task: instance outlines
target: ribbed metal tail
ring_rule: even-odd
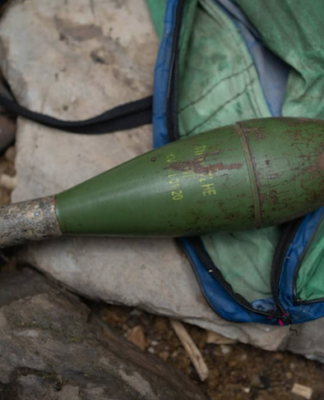
[[[31,240],[39,240],[62,235],[57,219],[55,209],[55,200],[54,196],[50,196],[42,198],[4,206],[0,208],[0,248],[12,246],[24,243]]]

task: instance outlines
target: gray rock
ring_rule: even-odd
[[[318,361],[324,363],[324,350],[323,346],[324,340],[324,319],[322,318],[311,322],[299,325],[293,327],[298,331],[292,334],[286,344],[283,348],[301,354],[310,359]]]
[[[62,400],[84,399],[109,400],[133,400],[137,399],[158,400],[204,400],[205,398],[197,387],[178,371],[153,356],[143,352],[124,339],[116,336],[94,320],[89,323],[89,309],[73,295],[66,293],[34,271],[26,268],[19,272],[1,273],[0,278],[0,290],[1,294],[0,305],[0,399],[31,400],[45,399]]]
[[[158,43],[144,0],[103,1],[57,0],[30,0],[26,2],[13,2],[0,24],[0,64],[14,94],[22,104],[34,110],[65,119],[85,119],[120,104],[152,94],[153,72]],[[148,311],[181,319],[219,333],[230,338],[270,350],[286,348],[313,357],[315,346],[306,345],[312,338],[312,324],[308,324],[303,334],[297,338],[286,328],[249,324],[233,324],[219,318],[208,306],[202,295],[188,261],[172,240],[97,238],[67,238],[28,246],[20,253],[23,258],[75,291],[90,298],[107,302],[139,307]],[[13,196],[13,201],[25,200],[58,192],[106,170],[150,149],[151,145],[151,126],[110,135],[92,136],[73,135],[53,130],[19,119],[17,140],[18,154],[16,164],[19,182]],[[324,352],[318,344],[318,358]]]

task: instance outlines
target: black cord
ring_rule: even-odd
[[[100,134],[111,133],[120,130],[124,130],[138,127],[143,125],[152,123],[152,106],[153,100],[151,96],[116,107],[101,114],[95,117],[81,121],[65,121],[40,113],[34,112],[23,107],[14,100],[9,99],[0,94],[0,105],[7,111],[16,115],[24,117],[33,121],[56,129],[63,130],[70,133],[87,134]]]

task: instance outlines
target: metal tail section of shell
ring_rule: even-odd
[[[18,245],[30,240],[39,240],[62,235],[57,219],[55,209],[55,200],[54,196],[50,196],[42,198],[8,205],[0,207],[0,248],[11,246]]]

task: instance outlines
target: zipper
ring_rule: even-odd
[[[198,257],[204,266],[207,270],[218,282],[227,293],[242,307],[247,310],[256,314],[264,316],[269,318],[286,319],[286,311],[282,307],[278,307],[280,311],[278,312],[276,311],[272,312],[264,311],[253,308],[247,300],[242,296],[234,292],[233,288],[231,286],[223,277],[221,272],[215,265],[208,254],[203,247],[200,238],[195,237],[188,239],[191,245],[194,249]]]
[[[307,242],[307,244],[302,253],[299,259],[298,264],[295,270],[293,278],[293,299],[296,305],[297,304],[310,304],[324,301],[324,298],[319,298],[312,300],[302,300],[297,298],[297,279],[299,271],[306,254],[309,249],[314,238],[317,234],[322,224],[324,219],[324,215],[322,215],[315,229],[309,238]]]
[[[221,271],[217,268],[204,248],[199,237],[190,238],[189,241],[203,265],[229,295],[243,308],[250,312],[270,318],[278,320],[279,325],[291,325],[293,321],[292,318],[282,305],[279,299],[279,291],[278,286],[283,262],[291,241],[300,224],[301,218],[288,224],[282,235],[275,253],[271,273],[271,291],[278,310],[268,312],[253,308],[245,298],[234,291],[232,287],[223,277]],[[178,106],[178,65],[177,61],[179,40],[180,36],[185,0],[179,0],[176,12],[176,17],[174,30],[169,74],[167,88],[167,109],[166,114],[168,134],[170,142],[174,141],[179,139],[178,120],[177,114]]]
[[[283,316],[287,314],[279,299],[279,283],[283,265],[287,252],[292,241],[295,236],[297,231],[302,223],[303,218],[299,218],[297,219],[285,224],[283,227],[283,231],[280,238],[273,260],[271,272],[271,291],[274,299],[278,308],[282,312]],[[288,317],[290,320],[290,324],[293,322],[292,317],[288,315]]]

